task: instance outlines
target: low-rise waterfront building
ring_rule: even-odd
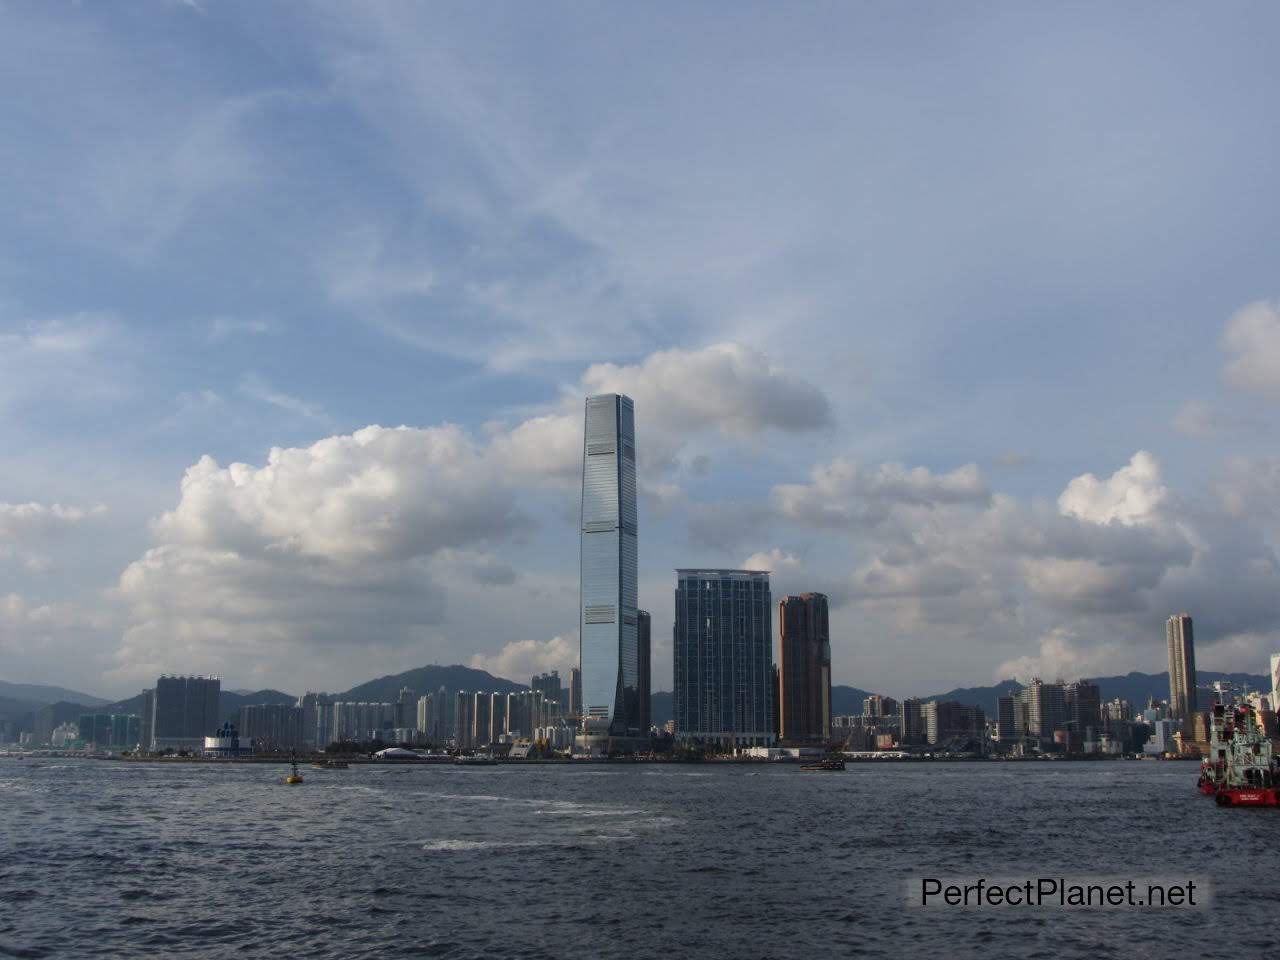
[[[235,724],[228,723],[223,725],[210,736],[203,738],[202,752],[204,756],[215,758],[233,758],[252,755],[253,751],[252,745],[248,741],[241,738]]]

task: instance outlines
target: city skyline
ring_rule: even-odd
[[[686,10],[659,24],[628,10],[602,46],[571,7],[505,10],[502,26],[413,6],[364,12],[143,3],[134,18],[95,6],[11,9],[0,44],[20,96],[0,105],[7,138],[0,314],[0,641],[5,677],[126,696],[166,671],[223,672],[234,687],[344,686],[343,679],[433,662],[475,664],[509,676],[569,667],[577,650],[581,399],[612,391],[637,402],[637,496],[646,527],[637,598],[652,613],[654,688],[670,688],[670,571],[682,567],[769,569],[776,596],[815,590],[829,596],[835,682],[907,692],[1018,676],[1162,670],[1168,655],[1157,625],[1174,610],[1195,612],[1200,667],[1251,671],[1280,645],[1280,466],[1272,428],[1280,395],[1280,291],[1269,232],[1280,139],[1268,123],[1274,67],[1261,44],[1275,10],[1203,24],[1185,10],[1164,20],[1159,44],[1133,42],[1152,27],[1139,10],[1028,10],[1018,24],[931,7],[932,31],[911,10],[830,10],[825,17]],[[520,38],[559,35],[554,56]],[[293,38],[263,58],[262,32]]]
[[[0,710],[2,955],[378,956],[809,957],[841,952],[967,956],[1253,956],[1268,945],[1269,818],[1280,814],[1280,130],[1280,4],[761,3],[496,3],[0,0]]]
[[[473,670],[431,667],[373,681],[346,694],[308,692],[295,698],[269,690],[270,700],[223,706],[219,677],[163,675],[131,701],[86,714],[81,703],[53,703],[18,718],[30,731],[4,719],[0,729],[22,741],[115,750],[135,743],[144,751],[187,752],[201,742],[217,756],[376,741],[421,745],[448,742],[457,750],[523,742],[515,759],[528,758],[530,750],[572,748],[584,754],[644,753],[664,728],[684,750],[748,751],[761,760],[782,748],[817,747],[839,740],[851,751],[912,750],[927,745],[946,752],[1080,753],[1125,754],[1139,746],[1145,754],[1204,750],[1211,729],[1199,702],[1234,703],[1239,696],[1256,703],[1265,730],[1275,726],[1275,701],[1265,691],[1275,677],[1243,676],[1259,690],[1240,685],[1241,675],[1203,679],[1195,667],[1192,617],[1184,612],[1166,619],[1169,661],[1167,701],[1148,689],[1137,703],[1119,697],[1104,707],[1101,683],[1132,680],[1128,677],[1008,683],[982,691],[971,689],[903,700],[850,688],[862,701],[861,714],[850,715],[847,692],[838,717],[832,689],[827,597],[811,592],[779,600],[777,660],[773,655],[769,574],[763,571],[679,569],[677,575],[671,720],[652,724],[650,614],[637,609],[635,683],[624,697],[621,633],[602,634],[616,662],[615,713],[580,710],[580,668],[572,667],[567,688],[556,670],[534,675],[526,687]],[[611,533],[624,529],[618,509],[609,530],[596,515],[624,485],[620,469],[591,469],[584,461],[584,481],[595,474],[596,488],[584,513],[583,532]],[[483,677],[504,682],[515,691],[456,689],[444,685],[421,697],[414,687],[442,679],[433,669],[468,678],[464,686]],[[622,418],[597,417],[597,433],[607,427],[613,440],[596,439],[584,456],[613,456],[622,444]],[[393,696],[370,700],[368,690],[404,679]],[[624,409],[623,396],[594,399],[615,415]],[[622,567],[622,552],[615,547],[606,558],[616,572]],[[584,590],[584,612],[601,606]]]

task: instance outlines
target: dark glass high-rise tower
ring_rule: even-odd
[[[679,569],[675,598],[674,651],[674,712],[677,737],[729,749],[750,746],[767,746],[774,741],[774,678],[772,648],[772,605],[767,571]]]
[[[582,695],[582,745],[592,749],[626,747],[625,740],[635,741],[642,735],[640,710],[637,593],[637,525],[634,412],[631,399],[616,393],[586,398],[581,511],[580,610],[580,656]]]
[[[807,593],[797,596],[788,596],[779,602],[779,714],[781,739],[789,741],[826,741],[831,737],[831,655],[827,596],[820,593]]]
[[[158,751],[167,749],[201,751],[204,745],[204,737],[214,733],[222,721],[220,714],[220,679],[215,677],[162,676],[156,681],[151,736],[152,749]]]
[[[643,734],[648,735],[652,722],[651,657],[651,617],[647,611],[638,610],[638,649],[640,728]]]
[[[530,690],[543,693],[545,701],[555,703],[557,713],[563,709],[563,689],[558,671],[552,671],[535,675],[531,678]]]
[[[1196,673],[1194,646],[1193,623],[1190,614],[1183,613],[1169,617],[1166,627],[1169,667],[1170,694],[1169,703],[1171,719],[1181,722],[1187,721],[1197,710]]]

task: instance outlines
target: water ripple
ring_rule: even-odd
[[[907,878],[922,875],[1015,875],[1210,876],[1255,916],[1269,916],[1279,897],[1266,865],[1280,821],[1271,811],[1222,811],[1190,789],[1195,771],[1183,763],[880,765],[835,775],[801,776],[792,767],[525,766],[471,771],[448,767],[361,767],[309,776],[301,787],[285,788],[274,770],[246,765],[150,765],[104,762],[0,762],[0,957],[306,957],[603,958],[876,956],[933,952],[944,956],[1163,957],[1212,941],[1216,955],[1256,956],[1273,946],[1260,930],[1215,922],[1214,914],[1117,911],[947,914],[904,907]]]

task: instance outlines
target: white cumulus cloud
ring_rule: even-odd
[[[673,349],[652,354],[634,365],[598,364],[588,368],[577,383],[564,388],[556,411],[533,416],[509,428],[501,424],[490,424],[495,449],[512,470],[565,483],[577,483],[581,471],[583,404],[585,396],[604,393],[623,393],[635,402],[637,441],[642,490],[664,505],[679,497],[679,490],[653,479],[674,467],[685,444],[702,434],[737,442],[767,431],[802,432],[823,428],[832,422],[828,398],[817,387],[777,366],[763,354],[735,343],[722,343],[699,349]],[[712,460],[705,454],[694,455],[691,469],[705,473]]]
[[[751,434],[770,428],[785,430],[813,430],[830,424],[832,415],[827,397],[817,387],[777,366],[763,354],[736,343],[719,343],[697,350],[667,350],[651,354],[639,365],[596,364],[588,368],[581,381],[587,393],[623,392],[636,400],[638,415],[660,430],[683,433],[710,427],[731,433]]]
[[[1106,675],[1114,671],[1117,659],[1123,659],[1123,652],[1110,644],[1082,644],[1075,633],[1065,628],[1055,628],[1039,639],[1037,652],[1002,662],[996,669],[993,680],[1014,678],[1024,683],[1038,677],[1050,682],[1059,679],[1072,680]]]
[[[1065,515],[1100,524],[1115,522],[1125,525],[1132,525],[1150,522],[1169,492],[1162,482],[1159,464],[1152,455],[1144,451],[1137,451],[1125,467],[1118,470],[1105,480],[1100,480],[1090,473],[1074,478],[1058,498],[1059,510]]]
[[[742,561],[739,569],[761,571],[775,571],[800,567],[800,561],[794,554],[783,551],[776,547],[768,551],[760,551],[752,554]]]
[[[773,487],[772,498],[776,510],[787,519],[815,526],[869,526],[883,521],[894,508],[900,506],[929,508],[954,504],[983,505],[991,500],[991,492],[976,465],[968,464],[946,473],[934,473],[923,467],[908,468],[898,463],[886,463],[870,468],[840,457],[828,463],[814,466],[809,484],[780,484]]]
[[[395,648],[421,639],[426,628],[440,621],[446,600],[432,563],[439,558],[456,568],[460,556],[476,578],[496,582],[513,579],[511,572],[476,547],[506,538],[526,524],[503,473],[495,469],[487,450],[454,425],[422,429],[370,426],[349,435],[328,437],[306,448],[273,449],[260,467],[239,462],[223,467],[206,455],[186,471],[178,504],[153,523],[156,544],[124,571],[118,586],[133,615],[118,655],[119,667],[145,676],[157,669],[214,669],[231,655],[251,655],[269,672],[318,648],[356,650]]]
[[[506,643],[498,653],[490,655],[476,654],[471,657],[469,664],[472,668],[484,670],[494,675],[525,683],[535,674],[555,670],[559,671],[564,685],[569,682],[569,669],[578,663],[578,646],[576,640],[558,635],[546,641],[528,639]]]
[[[1280,627],[1273,597],[1280,588],[1280,513],[1271,506],[1280,473],[1267,459],[1235,462],[1219,486],[1219,506],[1175,496],[1165,483],[1159,461],[1141,450],[1113,473],[1070,478],[1054,506],[987,491],[973,474],[940,474],[894,465],[863,467],[840,460],[814,468],[812,483],[774,487],[775,518],[827,534],[826,555],[814,568],[825,575],[848,570],[837,583],[820,587],[833,598],[833,634],[843,655],[860,670],[901,670],[900,658],[916,656],[961,675],[973,656],[991,656],[1004,672],[1074,675],[1160,668],[1163,620],[1184,607],[1202,618],[1203,644],[1229,658],[1222,669],[1256,669],[1263,660],[1243,657]],[[1027,653],[1028,638],[1037,638],[1035,652]]]

